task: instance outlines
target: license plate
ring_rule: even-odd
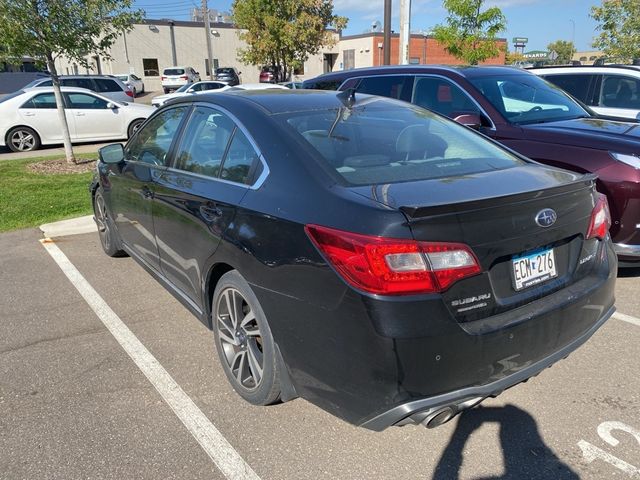
[[[544,282],[557,276],[555,257],[553,249],[548,249],[525,256],[512,259],[514,286],[515,290],[518,291]]]

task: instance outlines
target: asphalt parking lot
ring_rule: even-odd
[[[617,282],[617,314],[586,345],[539,376],[433,430],[416,427],[391,428],[379,434],[348,425],[300,399],[270,407],[254,407],[242,401],[229,386],[215,354],[212,334],[130,258],[111,259],[103,254],[96,233],[59,238],[52,244],[41,244],[42,233],[34,229],[0,234],[0,479],[136,478],[389,479],[577,479],[640,478],[640,294],[640,270],[622,271]],[[74,280],[73,285],[50,252],[59,252],[57,258]]]

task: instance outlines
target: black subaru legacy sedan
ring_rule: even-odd
[[[182,98],[156,111],[126,144],[103,147],[91,191],[102,247],[109,256],[129,254],[214,332],[217,355],[230,382],[239,395],[253,404],[265,405],[300,397],[351,423],[378,431],[392,425],[420,424],[432,427],[540,372],[582,345],[613,313],[616,259],[608,232],[610,220],[606,199],[595,191],[595,178],[535,163],[450,120],[408,103],[360,94],[296,90],[243,92]]]

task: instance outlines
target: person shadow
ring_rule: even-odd
[[[500,480],[551,479],[555,480],[580,479],[579,475],[557,457],[553,451],[545,444],[539,432],[534,418],[527,412],[513,405],[507,405],[503,407],[476,407],[460,414],[456,428],[435,469],[434,480],[452,480],[459,479],[464,456],[465,444],[473,432],[477,430],[485,423],[497,423],[500,427],[500,439],[504,460],[504,474],[485,477],[474,477],[474,480]]]

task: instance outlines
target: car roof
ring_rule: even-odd
[[[490,66],[486,65],[476,66],[462,65],[458,66],[440,65],[387,65],[389,66],[367,67],[323,74],[319,76],[304,82],[306,84],[319,81],[344,78],[344,79],[357,77],[385,75],[410,74],[431,73],[448,73],[470,78],[495,75],[503,75],[506,73],[521,74],[527,71],[513,66]]]
[[[99,93],[89,89],[78,87],[71,87],[61,86],[60,88],[62,92],[88,93],[102,97]],[[24,92],[29,92],[35,90],[39,92],[53,92],[54,90],[52,86],[44,86],[46,87],[38,86],[33,86],[35,87],[23,88]]]
[[[235,106],[243,106],[260,110],[268,114],[275,114],[287,112],[334,109],[344,105],[339,98],[340,92],[330,91],[295,89],[278,89],[248,90],[227,91],[223,94],[209,93],[200,94],[196,97],[190,96],[180,97],[170,103],[176,105],[182,103],[208,102],[227,108]],[[377,97],[381,102],[396,103],[405,103],[384,97]],[[356,94],[356,106],[359,99],[363,99],[373,97],[366,94]]]

